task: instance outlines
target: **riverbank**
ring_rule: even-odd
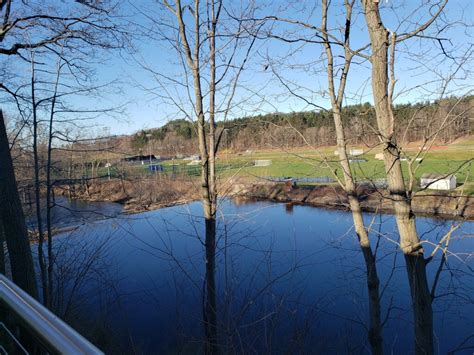
[[[264,200],[298,204],[329,208],[349,210],[349,205],[348,200],[342,188],[337,185],[324,185],[288,187],[281,183],[257,183],[253,184],[238,184],[233,187],[234,196],[258,200]],[[460,218],[468,220],[474,220],[474,197],[470,196],[457,196],[446,194],[427,192],[426,191],[414,196],[412,206],[413,210],[416,214],[450,219],[455,218]],[[357,193],[361,202],[361,206],[362,210],[371,212],[378,211],[389,213],[393,213],[393,206],[387,191],[375,188],[367,185],[358,186]]]
[[[122,204],[125,214],[143,212],[190,202],[196,200],[199,195],[199,191],[195,181],[188,179],[173,179],[166,177],[162,178],[148,179],[134,179],[130,180],[120,179],[116,179],[101,181],[97,181],[88,185],[84,184],[79,184],[55,189],[56,195],[63,196],[74,199],[92,202],[112,202]]]
[[[125,214],[138,213],[186,203],[200,199],[199,186],[196,180],[173,180],[165,177],[165,179],[115,180],[96,182],[89,186],[74,186],[74,194],[72,198],[87,201],[105,201],[119,203],[123,206]],[[226,196],[233,198],[240,198],[290,203],[336,209],[349,210],[348,200],[342,188],[335,184],[304,186],[297,186],[289,188],[285,184],[269,182],[259,183],[248,181],[237,180],[221,190],[227,191]],[[416,214],[450,219],[459,218],[474,220],[474,196],[458,196],[445,193],[425,191],[414,196],[412,206]],[[378,211],[389,213],[393,213],[393,206],[387,191],[367,185],[360,185],[357,190],[362,209],[369,212]],[[65,196],[71,193],[69,189],[61,189],[58,193]]]

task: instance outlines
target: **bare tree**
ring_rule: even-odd
[[[274,30],[267,33],[267,37],[274,38],[285,43],[292,43],[299,42],[309,45],[322,45],[324,52],[325,61],[317,61],[308,67],[313,71],[326,71],[328,85],[327,92],[330,101],[332,117],[335,129],[338,164],[342,170],[342,179],[339,178],[328,158],[319,153],[316,147],[315,151],[321,156],[321,162],[332,172],[335,179],[343,189],[347,197],[352,215],[354,229],[365,261],[367,280],[367,288],[369,299],[369,325],[368,338],[374,354],[383,354],[381,303],[379,289],[379,280],[376,265],[376,255],[372,249],[368,230],[365,225],[360,204],[360,199],[353,170],[350,164],[350,158],[348,150],[348,140],[343,121],[343,107],[349,73],[353,59],[364,47],[355,50],[351,48],[352,17],[355,0],[344,0],[345,18],[342,28],[330,28],[327,23],[330,18],[329,11],[332,5],[327,0],[323,0],[321,10],[321,25],[316,25],[311,23],[293,19],[273,16],[266,17],[270,20],[276,21],[282,25],[289,25],[294,26],[298,29],[279,35],[278,26]],[[288,91],[292,95],[314,108],[323,109],[310,98],[303,95],[300,90],[293,89],[289,81],[271,67],[278,80]],[[287,131],[297,130],[300,138],[311,147],[303,133],[289,123],[289,127],[283,128]],[[309,29],[309,34],[306,38],[302,32]],[[337,38],[340,32],[342,39]],[[323,70],[316,67],[320,65]]]
[[[329,40],[327,21],[328,21],[328,4],[327,0],[323,0],[322,7],[322,18],[321,33],[326,54],[327,63],[328,90],[331,101],[332,112],[336,131],[338,156],[339,156],[344,178],[344,183],[343,187],[348,197],[353,219],[354,226],[366,264],[367,274],[367,286],[369,298],[370,320],[369,341],[372,347],[373,354],[383,354],[381,307],[379,288],[379,280],[376,267],[376,258],[372,250],[371,245],[366,227],[365,227],[356,186],[350,165],[347,147],[347,142],[344,131],[344,126],[342,120],[342,108],[345,89],[350,66],[354,55],[350,48],[350,38],[352,18],[352,13],[355,0],[345,0],[346,15],[343,46],[344,46],[344,60],[337,94],[335,86],[334,59],[330,38]]]
[[[348,160],[346,131],[342,119],[342,105],[348,72],[354,57],[361,58],[362,62],[369,60],[372,64],[372,82],[377,122],[376,127],[366,124],[371,131],[376,133],[384,150],[385,170],[388,178],[389,198],[393,203],[400,235],[400,244],[406,258],[415,318],[415,345],[418,352],[432,352],[432,312],[421,241],[416,232],[415,217],[411,206],[416,182],[415,173],[419,165],[413,162],[422,160],[433,143],[436,136],[459,118],[457,114],[448,114],[437,121],[430,124],[431,128],[426,129],[422,147],[415,157],[407,159],[405,153],[396,141],[396,134],[405,131],[405,136],[410,128],[395,125],[393,107],[395,79],[394,72],[394,61],[395,45],[415,36],[436,41],[440,44],[442,52],[449,57],[443,45],[446,38],[428,36],[421,33],[431,25],[444,9],[446,1],[436,1],[429,19],[415,30],[398,36],[384,28],[378,10],[378,1],[363,1],[363,7],[368,24],[370,16],[377,16],[369,23],[370,44],[361,44],[358,49],[350,48],[349,37],[351,32],[356,26],[350,17],[355,1],[345,1],[346,13],[345,24],[333,33],[334,25],[328,26],[328,4],[323,2],[323,20],[320,26],[308,22],[268,15],[267,20],[298,26],[302,31],[279,30],[277,25],[266,35],[288,43],[297,43],[300,47],[306,43],[315,44],[323,44],[326,52],[329,93],[332,114],[335,122],[337,145],[344,182],[338,181],[347,193],[352,212],[360,210],[360,204],[357,197],[355,180]],[[293,95],[311,107],[319,110],[324,109],[303,94],[305,87],[286,80],[274,70],[279,82]],[[469,47],[456,62],[452,73],[443,78],[443,95],[449,82],[456,73],[461,71],[472,51]],[[400,159],[402,155],[408,161],[409,185],[405,186]],[[367,235],[357,225],[364,227],[361,215],[357,219],[353,212],[355,229]],[[375,324],[381,325],[380,314],[375,318],[371,312],[371,321],[379,319]],[[335,79],[338,75],[339,79],[339,92],[335,90]],[[422,3],[417,10],[423,12],[428,6]],[[448,22],[438,29],[438,33],[450,26]],[[369,279],[369,295],[377,295],[371,288]],[[400,27],[409,22],[399,19]],[[366,239],[358,233],[362,245]],[[306,137],[300,134],[303,141],[307,143]],[[365,265],[371,265],[370,256]],[[303,35],[303,30],[308,31],[308,36]],[[341,50],[334,54],[334,47]],[[439,129],[433,129],[439,121]],[[313,70],[311,65],[303,67]],[[325,158],[321,157],[322,162],[328,162]],[[343,59],[338,63],[333,59]],[[296,129],[290,125],[286,129]],[[298,67],[293,62],[291,67]],[[367,54],[369,47],[372,53]],[[343,39],[338,38],[339,32]],[[370,268],[367,274],[370,278]],[[373,39],[377,36],[378,42]],[[385,61],[380,61],[383,56]]]
[[[396,140],[394,133],[393,95],[395,83],[394,72],[394,56],[396,43],[409,39],[428,28],[442,12],[448,1],[439,1],[438,10],[423,24],[412,32],[398,36],[395,32],[387,30],[380,15],[378,1],[362,0],[365,18],[370,37],[371,50],[370,61],[372,69],[372,91],[377,120],[378,134],[383,147],[384,164],[387,177],[390,197],[393,203],[400,240],[400,246],[405,256],[413,306],[415,329],[415,351],[419,354],[430,354],[434,352],[433,343],[433,320],[431,298],[426,273],[426,262],[424,256],[424,251],[416,227],[416,219],[411,206],[411,192],[406,188],[400,160],[400,148]]]
[[[158,83],[160,90],[153,93],[176,108],[179,114],[195,123],[196,132],[201,163],[200,182],[200,189],[205,225],[206,292],[204,310],[204,325],[207,342],[205,348],[206,353],[217,353],[217,312],[215,272],[216,232],[216,219],[219,192],[216,162],[219,145],[224,129],[217,130],[216,123],[218,117],[225,120],[232,108],[238,80],[256,40],[247,34],[252,26],[243,27],[230,16],[231,6],[226,9],[222,0],[202,2],[198,0],[185,4],[178,0],[173,3],[163,0],[164,10],[173,16],[168,22],[162,14],[153,19],[148,12],[141,10],[158,30],[159,35],[178,55],[178,61],[182,71],[179,77],[153,70],[150,65],[142,63],[142,67],[152,74]],[[171,92],[170,86],[176,86],[183,90],[176,94]]]
[[[44,302],[47,306],[51,305],[53,262],[51,232],[51,227],[47,225],[48,239],[48,261],[46,261],[43,248],[44,229],[41,211],[41,170],[39,152],[39,129],[43,127],[42,112],[46,105],[52,104],[50,120],[47,175],[47,180],[50,180],[51,156],[52,124],[54,113],[74,112],[61,103],[55,108],[58,89],[58,81],[49,88],[45,88],[52,80],[37,79],[37,72],[46,75],[54,71],[55,58],[60,58],[62,64],[74,78],[61,86],[61,97],[71,95],[71,91],[84,94],[87,90],[76,88],[88,81],[88,70],[84,63],[91,64],[91,59],[98,54],[96,49],[106,49],[119,48],[124,34],[112,20],[113,13],[108,14],[108,10],[113,11],[115,4],[109,2],[93,6],[87,3],[78,1],[69,8],[59,6],[51,8],[43,4],[9,1],[1,1],[3,24],[0,34],[0,39],[3,46],[0,51],[4,58],[13,56],[16,61],[8,61],[1,85],[2,92],[7,96],[22,116],[26,127],[30,122],[33,128],[32,133],[33,158],[34,164],[35,199],[39,239],[38,248]],[[31,76],[29,80],[20,75],[15,76],[9,75],[9,71],[27,72],[25,66],[29,61]],[[39,90],[47,97],[37,98]],[[48,200],[52,190],[47,189]],[[12,218],[8,223],[16,223]],[[77,110],[75,114],[85,111]],[[51,207],[48,201],[47,210]],[[9,166],[6,162],[1,165]],[[44,86],[38,89],[37,85]]]

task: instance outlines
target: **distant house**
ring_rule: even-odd
[[[440,174],[426,173],[421,176],[420,181],[420,188],[427,188],[437,190],[451,190],[456,188],[456,176],[453,174],[448,176]]]
[[[383,160],[384,158],[384,157],[383,153],[377,153],[374,158],[377,160]]]

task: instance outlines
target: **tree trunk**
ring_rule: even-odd
[[[206,229],[206,239],[205,243],[206,253],[206,290],[205,294],[204,317],[205,335],[206,339],[205,346],[205,354],[218,354],[217,323],[217,313],[216,294],[215,271],[216,234],[216,219],[206,219],[205,225]]]
[[[373,354],[383,354],[383,345],[381,311],[381,307],[379,289],[379,280],[376,267],[376,259],[372,251],[368,234],[364,224],[362,213],[354,179],[350,166],[342,117],[342,105],[348,74],[352,59],[352,55],[349,49],[352,11],[352,5],[346,1],[346,20],[344,64],[337,95],[334,80],[334,61],[333,54],[327,30],[328,10],[328,4],[327,0],[323,0],[322,5],[322,35],[328,63],[327,64],[328,89],[331,100],[332,111],[336,134],[336,138],[339,162],[343,172],[344,182],[343,187],[348,198],[352,214],[354,229],[355,229],[366,266],[368,299],[369,303],[369,315],[370,323],[368,336]]]
[[[38,242],[37,246],[38,252],[38,261],[40,268],[43,301],[44,305],[48,305],[48,294],[47,271],[46,263],[44,253],[44,237],[43,222],[41,213],[42,205],[41,207],[40,190],[41,189],[40,182],[40,171],[38,149],[38,130],[37,107],[35,96],[35,73],[34,62],[32,59],[32,73],[31,88],[32,100],[33,122],[33,146],[34,168],[35,203],[37,224]]]
[[[6,273],[5,254],[4,245],[5,237],[3,227],[2,220],[0,217],[0,273],[5,275]]]
[[[384,26],[381,19],[377,3],[370,0],[364,0],[365,17],[370,36],[372,51],[371,59],[372,69],[372,87],[379,137],[384,147],[384,162],[390,196],[393,203],[400,240],[400,246],[405,256],[413,307],[415,328],[415,350],[417,354],[433,354],[433,331],[431,299],[426,275],[424,253],[416,228],[416,219],[411,207],[411,198],[406,189],[400,161],[400,151],[394,136],[394,119],[391,98],[389,91],[388,51],[390,46],[389,39],[390,34]]]
[[[177,0],[176,7],[173,11],[178,21],[179,32],[187,63],[192,72],[195,99],[194,108],[197,119],[197,130],[199,149],[201,157],[201,197],[205,222],[205,241],[206,283],[204,313],[204,321],[206,341],[205,354],[218,354],[217,333],[217,321],[215,271],[216,227],[216,210],[217,200],[215,170],[215,127],[214,123],[215,103],[215,39],[211,33],[211,70],[210,93],[210,118],[209,147],[206,137],[206,125],[203,107],[203,98],[201,82],[200,51],[200,8],[199,0],[195,0],[194,16],[195,26],[195,47],[192,53],[186,33],[186,29],[182,13],[181,2]],[[214,11],[212,8],[213,23],[212,31],[215,32]]]
[[[216,82],[216,56],[215,39],[217,22],[214,4],[214,0],[211,3],[211,14],[212,20],[209,29],[209,33],[210,39],[209,43],[210,51],[210,71],[209,94],[209,170],[209,185],[211,205],[211,211],[214,218],[217,208],[216,164],[215,164],[217,151],[216,140],[215,108]]]
[[[383,345],[380,296],[379,291],[379,280],[376,267],[376,260],[371,248],[370,241],[364,223],[361,209],[347,154],[346,142],[342,122],[340,118],[340,113],[338,110],[333,113],[336,129],[337,143],[341,166],[343,170],[345,184],[344,189],[348,197],[349,202],[352,215],[354,228],[357,235],[366,266],[367,282],[367,288],[369,299],[369,316],[370,320],[369,335],[369,341],[371,345],[373,354],[383,354]]]
[[[51,108],[49,120],[48,135],[47,160],[46,169],[46,217],[47,239],[48,269],[47,267],[48,294],[46,306],[52,310],[53,304],[53,282],[54,268],[53,245],[51,210],[53,208],[54,194],[51,178],[52,160],[53,126],[58,88],[61,70],[61,60],[58,61],[57,74],[53,98],[51,104]],[[86,190],[88,194],[88,188]]]
[[[0,217],[3,222],[5,237],[8,249],[13,281],[20,287],[33,297],[38,298],[34,266],[28,236],[24,215],[18,193],[17,187],[7,134],[2,111],[0,110],[0,199]]]

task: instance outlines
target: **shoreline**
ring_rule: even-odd
[[[290,190],[282,183],[241,183],[235,185],[228,196],[231,200],[241,199],[248,202],[259,201],[309,207],[320,208],[350,212],[349,204],[341,187],[334,185],[318,185],[310,186],[306,185],[294,187]],[[456,196],[433,194],[415,196],[413,202],[413,210],[416,216],[446,220],[455,220],[474,221],[474,196]],[[82,194],[73,200],[88,202],[106,202],[120,204],[123,208],[122,215],[132,215],[185,204],[201,200],[196,195],[172,201],[168,200],[152,202],[145,204],[141,201],[131,197],[123,198],[104,198],[104,196],[87,196]],[[358,193],[361,203],[362,212],[390,214],[395,215],[386,191],[374,189],[366,186],[364,187],[358,186]],[[74,225],[61,228],[53,228],[53,236],[76,230],[80,226]],[[37,243],[38,237],[34,231],[29,230],[30,242]],[[456,213],[462,208],[462,214]]]
[[[234,196],[251,200],[264,201],[269,201],[299,205],[341,210],[350,212],[349,204],[344,192],[341,187],[334,185],[297,186],[289,189],[282,183],[272,184],[250,184],[235,186],[234,191]],[[413,212],[418,216],[437,218],[447,220],[474,220],[474,196],[455,196],[439,194],[420,194],[414,196],[412,204]],[[357,190],[363,212],[380,212],[394,215],[393,207],[387,191],[377,189],[367,186],[359,186]]]
[[[349,204],[344,191],[340,186],[331,184],[287,186],[283,183],[240,182],[235,181],[227,196],[231,198],[244,198],[250,200],[268,201],[350,211]],[[147,189],[140,189],[139,194],[127,184],[126,188],[121,181],[111,180],[81,193],[77,193],[74,199],[90,202],[110,202],[122,205],[124,214],[134,214],[188,203],[200,200],[197,186],[191,184],[185,189],[176,189],[174,185],[167,184],[166,189],[155,190],[152,196],[142,194]],[[416,215],[450,220],[455,219],[474,220],[474,196],[455,196],[447,194],[437,193],[425,194],[415,194],[412,203],[413,211]],[[363,212],[380,212],[394,214],[393,207],[387,191],[367,185],[358,185],[357,192]],[[65,193],[61,194],[66,197]]]

